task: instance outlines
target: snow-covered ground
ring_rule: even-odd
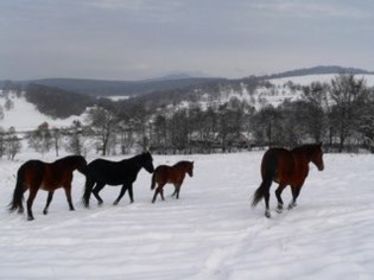
[[[119,101],[126,100],[130,98],[130,96],[107,96],[103,97],[111,100],[114,101]]]
[[[111,205],[118,194],[120,188],[106,187],[102,192],[105,204],[98,209],[93,198],[91,210],[82,208],[80,201],[84,180],[83,176],[76,172],[73,183],[73,196],[77,210],[70,213],[62,190],[57,191],[50,207],[49,215],[43,217],[42,213],[47,193],[40,190],[34,205],[35,222],[27,222],[24,216],[10,215],[5,211],[13,191],[17,169],[24,160],[28,159],[26,153],[17,162],[0,161],[1,186],[0,191],[0,279],[220,279],[374,279],[374,155],[325,155],[325,171],[320,172],[313,166],[302,191],[296,209],[279,214],[273,211],[271,219],[265,219],[263,202],[255,209],[250,208],[250,197],[260,182],[259,168],[262,152],[251,153],[180,156],[155,156],[154,164],[172,164],[181,159],[195,160],[195,177],[186,179],[182,187],[180,200],[171,199],[172,186],[166,188],[166,200],[151,204],[150,175],[142,169],[134,187],[135,203],[130,205],[127,194],[117,207]],[[273,185],[271,200],[273,210],[276,206]],[[290,192],[287,188],[283,195],[286,202],[290,199]]]

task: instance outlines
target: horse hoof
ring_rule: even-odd
[[[283,204],[278,204],[277,209],[276,207],[276,212],[279,213],[279,214],[283,212]]]
[[[116,201],[112,203],[114,204],[112,205],[117,206],[118,204],[118,202]],[[100,203],[99,207],[101,205]]]
[[[293,204],[289,204],[288,209],[288,210],[292,210],[293,208],[297,206],[297,204],[295,203],[291,203]]]
[[[271,215],[269,211],[266,211],[265,213],[265,217],[270,218],[271,218]]]
[[[43,213],[45,215],[49,214],[48,213],[48,211],[44,210]]]
[[[28,217],[27,220],[30,221],[34,220],[34,217]]]

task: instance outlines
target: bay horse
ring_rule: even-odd
[[[157,183],[158,185],[155,191],[153,196],[152,203],[155,203],[158,193],[164,201],[163,189],[164,185],[168,183],[174,184],[175,190],[172,196],[176,196],[178,200],[181,186],[184,180],[186,174],[187,172],[191,178],[193,175],[193,170],[194,162],[186,161],[181,161],[172,166],[161,165],[156,168],[152,177],[151,190],[155,189]]]
[[[84,157],[75,155],[59,159],[51,163],[47,163],[39,160],[30,160],[26,162],[18,169],[16,185],[14,192],[12,201],[9,206],[9,210],[12,212],[18,209],[18,213],[23,213],[23,194],[28,188],[29,192],[29,196],[27,200],[27,220],[33,220],[34,218],[32,211],[33,202],[39,189],[48,191],[47,201],[43,212],[46,216],[48,212],[48,208],[52,200],[55,189],[62,187],[64,188],[68,204],[71,211],[74,210],[71,195],[71,184],[73,177],[73,171],[77,169],[79,172],[83,173],[87,163]]]
[[[270,218],[269,201],[270,195],[269,193],[271,185],[273,181],[279,184],[279,185],[275,192],[278,201],[277,212],[281,213],[283,209],[283,201],[281,197],[282,191],[289,185],[291,186],[292,196],[292,200],[289,205],[288,209],[294,208],[301,189],[308,174],[309,170],[309,163],[312,162],[321,172],[324,168],[322,147],[322,143],[318,144],[310,144],[297,147],[290,151],[282,148],[271,148],[265,153],[262,159],[261,168],[262,182],[259,188],[255,191],[252,204],[254,208],[262,198],[264,198],[266,207],[265,214],[266,217]]]
[[[153,164],[153,159],[150,153],[146,152],[138,155],[131,158],[116,162],[103,159],[97,159],[88,164],[85,171],[86,179],[85,189],[82,200],[85,207],[89,207],[89,202],[91,193],[92,191],[100,206],[103,202],[102,198],[98,194],[107,184],[113,186],[122,185],[120,193],[118,197],[113,204],[117,205],[127,190],[132,204],[134,202],[133,195],[133,184],[141,168],[145,168],[149,173],[153,173],[154,169]]]

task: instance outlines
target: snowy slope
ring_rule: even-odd
[[[23,96],[18,97],[14,94],[10,94],[10,98],[14,104],[14,108],[8,111],[4,109],[4,118],[0,120],[0,127],[1,127],[7,130],[11,126],[15,127],[17,131],[25,131],[32,130],[36,128],[44,122],[48,122],[51,127],[66,127],[71,125],[73,121],[78,119],[82,120],[84,116],[72,116],[68,118],[64,119],[54,119],[39,112],[33,104],[26,101],[25,97]],[[0,95],[0,104],[3,108],[6,101],[5,97]]]
[[[135,203],[130,206],[127,194],[117,207],[110,205],[118,194],[119,188],[107,187],[102,192],[105,204],[99,209],[93,201],[91,209],[86,210],[79,204],[84,178],[77,173],[73,182],[73,196],[76,207],[76,212],[69,212],[62,190],[56,192],[48,217],[41,214],[47,194],[42,191],[38,194],[34,207],[35,222],[27,222],[24,216],[9,215],[5,208],[10,199],[15,180],[14,175],[21,162],[1,161],[0,218],[0,278],[5,279],[200,279],[230,279],[234,280],[251,279],[374,279],[374,193],[373,189],[374,179],[374,157],[370,155],[344,155],[326,154],[325,159],[326,170],[320,173],[313,166],[299,199],[299,207],[280,215],[273,212],[273,219],[266,219],[263,215],[263,202],[254,211],[250,206],[250,196],[260,183],[259,168],[262,152],[252,153],[180,156],[155,156],[155,164],[172,164],[181,159],[195,160],[195,173],[193,178],[186,178],[179,201],[169,197],[173,187],[166,187],[166,200],[151,204],[150,175],[142,170],[134,186]],[[287,188],[283,195],[286,202],[290,199],[290,192]],[[271,203],[274,210],[275,198],[272,191]]]
[[[293,82],[295,84],[303,85],[303,86],[311,84],[313,82],[317,82],[328,83],[338,75],[339,74],[322,74],[318,75],[311,75],[301,76],[282,78],[268,80],[272,83],[276,85],[282,85],[288,82],[289,81]],[[371,86],[370,87],[374,86],[374,75],[370,74],[365,74],[363,75],[356,75],[354,76],[358,79],[364,78],[365,81],[366,79],[367,86]]]
[[[227,102],[232,98],[236,98],[240,100],[244,100],[257,109],[261,109],[265,106],[270,105],[276,107],[285,101],[295,101],[301,98],[302,94],[301,89],[291,89],[288,83],[291,82],[296,86],[305,86],[309,85],[313,82],[317,82],[328,83],[339,74],[323,74],[319,75],[311,75],[292,77],[273,79],[268,80],[272,85],[272,87],[259,86],[253,93],[249,93],[243,84],[239,90],[227,89],[220,92],[220,98],[214,102],[221,104]],[[358,79],[364,78],[368,87],[374,87],[374,75],[366,74],[364,75],[354,75]],[[212,102],[205,101],[206,97],[204,95],[200,103],[204,109]],[[182,108],[188,107],[188,104],[184,103],[180,104],[181,109]]]

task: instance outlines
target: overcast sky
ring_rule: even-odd
[[[201,72],[211,76],[236,77],[277,72],[296,68],[331,64],[358,67],[374,71],[374,1],[369,0],[166,0],[0,0],[0,79],[29,79],[51,77],[96,78],[129,80],[155,77],[176,72]]]

